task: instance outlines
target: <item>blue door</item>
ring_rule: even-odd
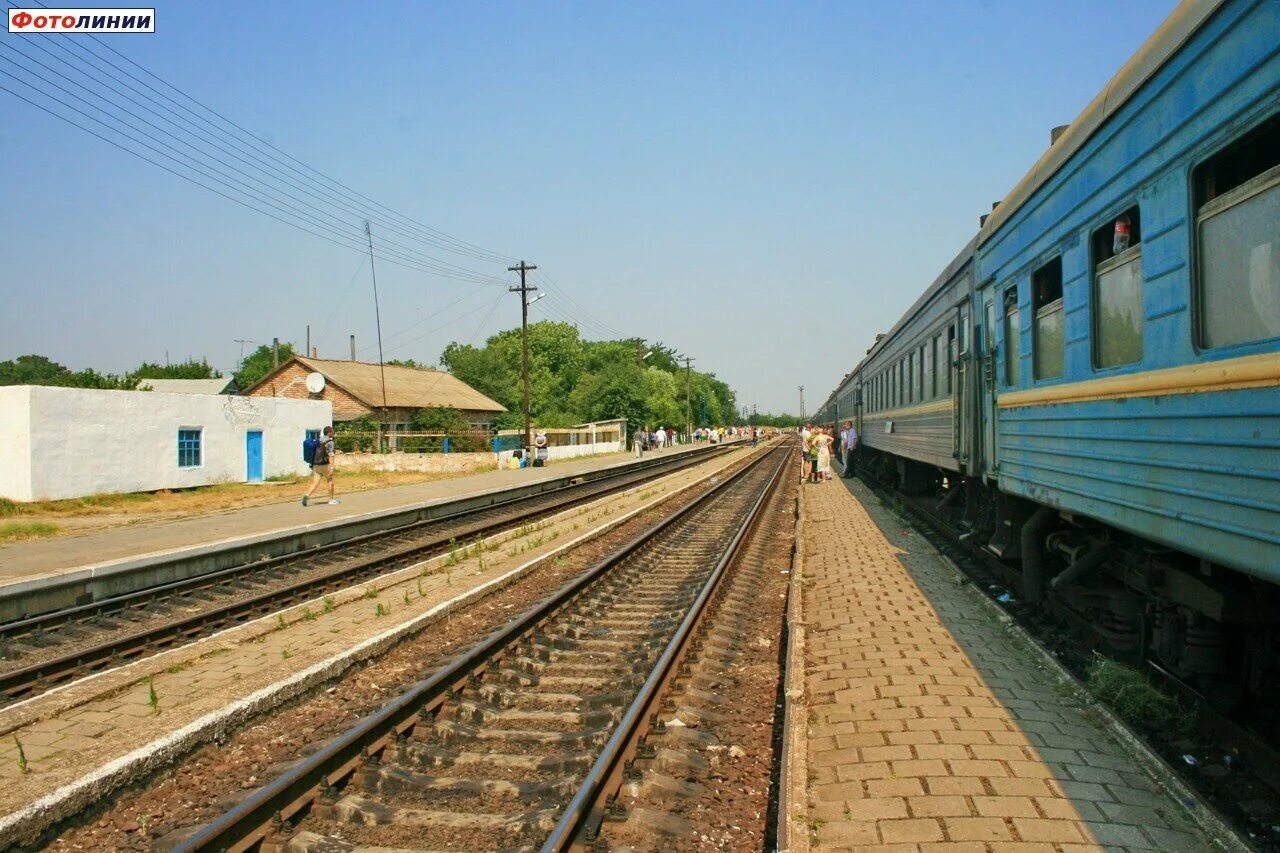
[[[264,462],[263,457],[263,433],[259,431],[248,431],[246,435],[247,477],[248,482],[262,482]]]

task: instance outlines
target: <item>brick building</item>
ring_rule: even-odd
[[[356,361],[323,359],[294,356],[243,392],[247,396],[326,400],[332,402],[334,422],[354,420],[369,415],[387,432],[403,432],[417,409],[447,407],[458,410],[475,429],[489,429],[494,416],[507,410],[501,405],[445,371],[385,364],[385,409],[383,405],[383,376],[378,364]],[[317,395],[309,392],[305,380],[310,373],[319,373],[325,378],[325,387]]]

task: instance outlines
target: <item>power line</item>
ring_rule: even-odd
[[[163,143],[123,121],[118,122],[132,131],[157,143],[153,145],[88,113],[79,107],[47,92],[40,93],[45,97],[137,145],[173,162],[178,168],[174,168],[109,138],[77,121],[0,83],[0,89],[41,110],[119,149],[204,189],[284,224],[341,246],[363,253],[365,248],[354,242],[355,237],[308,216],[292,214],[272,201],[217,176],[204,170],[199,163],[190,166],[165,149]],[[412,256],[384,248],[384,261],[426,273],[450,277],[458,277],[425,265]],[[194,178],[180,169],[192,171],[234,193],[238,193],[279,212],[274,213]],[[1,74],[27,87],[31,84],[19,76],[0,68]],[[72,93],[67,93],[99,112],[108,113]],[[474,280],[491,283],[491,278],[478,276]],[[303,224],[290,220],[289,215],[301,220]],[[43,75],[32,74],[43,80]]]
[[[174,149],[171,144],[120,117],[120,111],[180,143],[190,145],[189,141],[177,136],[116,102],[7,44],[0,45],[32,61],[112,107],[107,110],[46,76],[30,69],[6,55],[0,55],[1,59],[64,93],[74,100],[107,117],[127,130],[112,125],[45,91],[43,95],[150,150],[250,198],[271,207],[284,215],[300,219],[315,227],[340,237],[353,238],[344,229],[352,225],[346,221],[285,191],[284,196],[301,202],[319,215],[314,215],[274,195],[280,191],[222,159],[197,148],[195,152],[229,168],[234,174],[196,159],[189,154]],[[499,279],[441,261],[395,241],[380,239],[379,248],[403,261],[419,264],[427,271],[446,277],[497,284],[504,283]],[[263,186],[266,191],[248,187],[237,175]],[[1,68],[0,72],[21,83],[25,80]],[[320,216],[336,222],[336,226],[324,221]],[[137,136],[155,143],[151,145]]]
[[[393,340],[430,319],[437,317],[445,312],[450,308],[470,299],[478,293],[484,292],[483,288],[477,287],[470,290],[463,296],[430,313],[422,316],[411,324],[388,336],[388,341]],[[408,340],[397,344],[393,347],[389,347],[389,351],[398,349],[421,340],[437,329],[431,329]],[[364,347],[361,352],[368,351],[372,347]],[[468,316],[468,313],[459,316]],[[499,299],[505,294],[500,294]]]
[[[232,120],[152,72],[96,36],[88,36],[91,40],[239,133],[232,132],[170,97],[144,80],[68,34],[59,33],[84,54],[105,63],[113,69],[204,124],[245,151],[242,140],[246,140],[258,151],[250,151],[251,155],[273,161],[323,191],[333,200],[344,196],[360,209],[353,212],[364,218],[377,220],[390,230],[409,236],[403,229],[415,232],[417,239],[442,249],[486,261],[506,263],[511,260],[510,256],[466,242],[397,212],[360,193],[266,142]],[[74,53],[62,42],[52,42],[81,62],[111,77],[111,73]],[[160,105],[157,101],[115,75],[112,80]],[[371,205],[381,216],[364,208]],[[172,109],[161,106],[176,115]],[[196,126],[184,118],[185,123]]]
[[[482,304],[459,315],[444,323],[427,330],[414,338],[386,348],[388,352],[394,352],[402,349],[452,325],[464,318],[476,314],[487,306]],[[505,297],[505,293],[498,295],[490,305],[495,305]]]

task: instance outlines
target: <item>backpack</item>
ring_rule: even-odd
[[[313,457],[312,466],[328,465],[330,461],[329,453],[326,440],[322,439],[318,441]]]
[[[318,438],[305,438],[302,447],[302,455],[304,462],[310,465],[314,463],[316,452],[320,442]]]

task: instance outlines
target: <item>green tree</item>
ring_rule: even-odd
[[[36,354],[28,354],[9,361],[0,362],[0,385],[35,385],[118,390],[130,386],[125,378],[112,374],[105,374],[91,368],[78,371],[72,371],[44,356]]]
[[[72,373],[68,368],[44,356],[36,354],[20,356],[13,360],[0,362],[0,385],[6,386],[15,385],[69,385]]]
[[[234,374],[238,387],[243,391],[259,381],[273,369],[274,360],[272,347],[268,345],[261,345],[243,360],[239,370]],[[282,364],[296,354],[292,343],[280,343],[280,363]]]
[[[412,416],[410,424],[413,431],[430,432],[466,432],[469,428],[467,421],[459,411],[451,407],[429,407],[416,410]]]
[[[171,365],[162,365],[155,363],[145,362],[126,376],[135,387],[138,380],[147,379],[206,379],[221,378],[222,374],[211,367],[206,359],[197,360],[192,358],[184,362]]]
[[[582,341],[577,328],[569,324],[543,321],[529,326],[531,410],[536,425],[554,427],[619,417],[627,419],[631,431],[642,425],[683,427],[685,420],[686,371],[672,347],[638,338],[600,341]],[[499,429],[522,427],[521,334],[518,328],[495,333],[481,346],[451,343],[440,357],[443,368],[507,407],[509,411],[493,419]],[[689,371],[694,424],[725,424],[737,421],[735,395],[731,388],[712,374]]]

